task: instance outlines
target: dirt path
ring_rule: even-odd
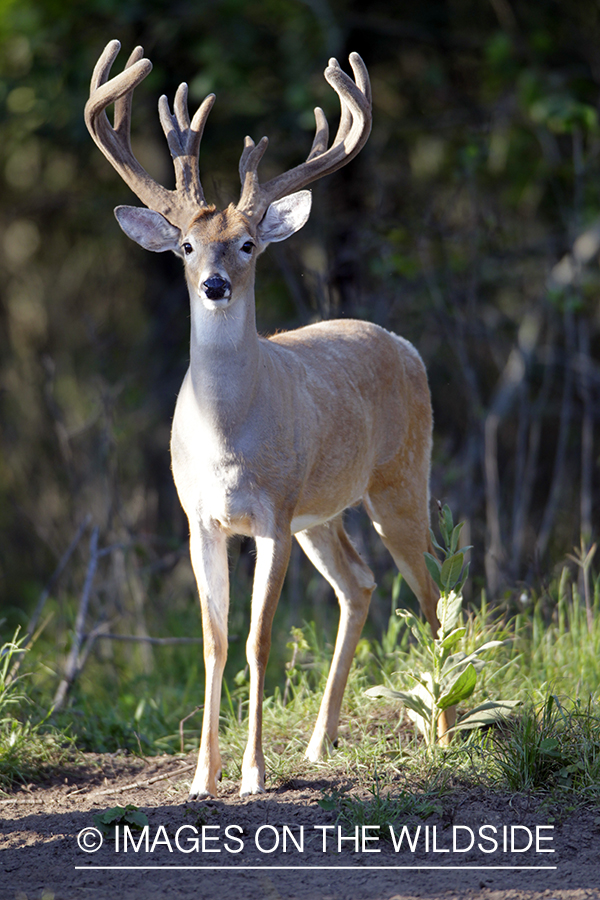
[[[318,806],[318,801],[336,786],[335,781],[294,780],[260,798],[240,800],[234,783],[223,783],[219,801],[191,805],[186,802],[191,763],[165,756],[144,762],[123,757],[89,755],[86,765],[75,768],[59,783],[22,790],[0,804],[0,900],[168,899],[175,900],[407,900],[411,898],[506,900],[584,900],[600,900],[600,817],[597,811],[578,812],[555,822],[530,799],[489,794],[480,789],[452,795],[428,821],[408,820],[397,825],[393,836],[402,843],[398,850],[375,829],[361,831],[349,841],[347,831],[338,832],[334,815]],[[150,827],[138,838],[137,852],[121,831],[118,846],[107,838],[95,853],[80,849],[77,836],[94,825],[93,814],[131,802],[146,813]],[[98,836],[93,831],[78,838],[91,849]]]

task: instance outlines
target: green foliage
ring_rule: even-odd
[[[8,720],[9,708],[20,704],[26,700],[26,696],[21,687],[22,676],[12,677],[11,669],[19,656],[24,652],[23,643],[23,638],[18,639],[19,629],[14,632],[13,639],[5,643],[0,648],[0,725]]]
[[[0,787],[9,788],[17,784],[27,784],[31,782],[38,782],[71,763],[76,755],[73,741],[69,734],[50,725],[46,719],[33,723],[28,720],[22,721],[11,718],[0,723]]]
[[[445,558],[441,561],[430,553],[425,554],[427,565],[441,592],[437,607],[437,617],[440,624],[437,635],[433,637],[430,627],[407,610],[397,609],[396,613],[405,623],[424,652],[426,666],[419,671],[405,673],[416,685],[409,691],[399,691],[383,685],[366,690],[366,696],[400,700],[409,711],[430,749],[436,746],[440,716],[446,710],[470,698],[476,687],[478,673],[485,665],[479,654],[500,646],[503,641],[489,640],[469,652],[458,649],[466,634],[466,626],[459,624],[463,599],[461,592],[468,574],[468,564],[464,566],[464,550],[457,550],[462,523],[454,527],[451,511],[447,505],[440,510],[439,521],[442,544],[438,543],[432,531],[432,542]],[[461,717],[451,732],[464,731],[494,723],[506,716],[518,701],[486,701]]]
[[[131,830],[140,831],[148,824],[148,817],[133,804],[128,804],[124,807],[117,806],[103,812],[94,815],[93,820],[95,825],[102,833],[105,837],[114,840],[116,833],[116,827],[127,825]]]
[[[144,756],[166,752],[171,753],[180,752],[179,722],[194,710],[189,693],[180,685],[174,686],[168,679],[138,678],[115,697],[111,697],[111,685],[98,685],[95,691],[75,691],[71,706],[54,717],[58,725],[68,727],[80,750],[110,753],[121,750]],[[184,750],[195,749],[198,745],[201,715],[186,724]],[[194,684],[194,694],[199,694],[199,687]]]
[[[381,839],[391,841],[391,836],[389,827],[412,816],[425,819],[436,813],[441,813],[441,806],[434,796],[420,795],[410,791],[393,792],[391,788],[383,795],[379,778],[375,772],[374,784],[369,787],[370,799],[362,799],[352,795],[349,786],[343,786],[330,792],[323,792],[323,798],[317,802],[321,808],[335,815],[335,825],[339,824],[348,832],[353,832],[357,826],[379,826]]]
[[[430,529],[430,536],[433,546],[442,556],[441,560],[436,556],[428,552],[425,553],[425,561],[428,569],[436,585],[443,594],[454,593],[460,596],[469,573],[469,562],[465,566],[464,559],[465,553],[470,550],[470,546],[458,549],[460,536],[464,523],[460,523],[454,526],[452,512],[447,504],[440,509],[439,516],[439,527],[442,541],[441,545],[437,540],[434,532]],[[449,616],[454,616],[454,604],[449,604],[445,612]]]
[[[600,651],[600,581],[596,579],[590,606],[591,630],[584,600],[566,565],[539,594],[523,592],[519,601],[519,610],[511,621],[511,629],[513,636],[512,651],[506,660],[503,677],[515,696],[525,699],[534,695],[541,690],[550,690],[557,695],[586,703],[589,696],[596,696],[599,688],[598,669],[598,655]]]
[[[370,641],[351,671],[344,702],[337,750],[318,765],[322,777],[351,778],[357,790],[338,788],[325,791],[320,805],[351,833],[356,824],[384,825],[412,815],[424,818],[438,810],[440,800],[458,781],[515,790],[533,790],[534,779],[510,774],[512,755],[517,759],[512,765],[518,768],[520,756],[530,760],[537,750],[541,779],[551,770],[546,786],[546,796],[557,798],[572,790],[579,802],[597,797],[600,738],[600,725],[592,702],[565,703],[555,698],[543,702],[537,713],[531,706],[531,700],[522,690],[522,676],[511,663],[494,667],[492,676],[503,695],[520,696],[526,701],[518,714],[498,721],[497,711],[483,702],[481,724],[495,720],[494,727],[482,733],[473,732],[469,744],[449,747],[444,754],[432,757],[425,746],[409,740],[398,723],[393,734],[390,728],[393,709],[384,710],[380,721],[375,720],[373,707],[363,703],[365,685],[379,667],[381,647]],[[324,672],[329,661],[321,641],[316,641],[312,629],[304,627],[302,640],[295,631],[292,643],[309,645],[296,656],[297,678],[285,707],[280,690],[265,701],[264,731],[268,784],[272,787],[297,778],[314,776],[314,766],[304,761],[303,754],[316,716],[325,680],[309,685],[301,668],[309,659]],[[239,779],[239,765],[247,736],[246,707],[240,720],[235,706],[223,710],[221,737],[225,778]],[[465,621],[467,656],[474,652],[485,630],[504,635],[508,629],[488,625],[486,608]],[[422,646],[412,642],[396,653],[396,664],[411,671],[422,665]],[[512,642],[503,639],[489,652],[508,656],[513,653]],[[534,752],[526,750],[528,740],[534,744]],[[490,668],[482,668],[478,674],[483,678]],[[365,800],[364,789],[371,795]]]
[[[469,654],[457,648],[466,631],[465,626],[456,627],[462,606],[462,596],[451,593],[440,598],[437,609],[440,626],[437,638],[432,638],[430,628],[406,610],[397,610],[425,652],[429,665],[427,670],[404,673],[414,682],[415,687],[406,691],[399,691],[383,685],[370,688],[365,692],[367,696],[399,700],[413,715],[414,720],[430,748],[435,747],[438,733],[438,722],[442,712],[470,698],[476,687],[478,673],[485,664],[480,658],[480,654],[501,645],[502,641],[488,640]],[[519,701],[498,701],[486,700],[461,717],[451,731],[470,730],[500,721]]]
[[[25,675],[11,676],[14,664],[25,651],[23,647],[23,638],[19,639],[17,630],[12,639],[0,646],[0,786],[9,787],[16,783],[25,783],[37,779],[65,763],[71,756],[72,740],[69,735],[49,726],[47,716],[34,724],[24,716],[23,709],[31,702],[24,687]]]
[[[493,740],[493,756],[500,783],[511,791],[553,793],[575,793],[585,798],[596,801],[600,798],[600,720],[590,700],[587,704],[575,703],[564,704],[555,695],[549,694],[538,707],[531,706],[500,729]]]

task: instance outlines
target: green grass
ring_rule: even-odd
[[[68,734],[57,729],[49,727],[43,723],[21,722],[14,719],[0,723],[0,788],[10,788],[17,784],[25,784],[37,782],[60,769],[74,758],[74,745]]]
[[[23,712],[29,703],[25,685],[27,676],[15,673],[15,665],[24,652],[17,630],[12,639],[0,646],[0,788],[10,787],[17,783],[25,784],[39,779],[49,772],[63,765],[72,755],[72,741],[67,734],[48,725],[48,715],[34,722]]]
[[[539,708],[530,707],[512,721],[504,724],[494,736],[490,744],[497,782],[513,792],[545,794],[573,793],[582,798],[600,802],[600,719],[590,700],[586,705],[579,702],[564,705],[554,696],[550,694]]]
[[[418,793],[408,790],[398,790],[393,784],[383,785],[376,772],[373,784],[368,790],[369,795],[366,799],[354,797],[350,792],[349,786],[343,786],[323,795],[323,799],[318,803],[322,808],[335,814],[335,824],[339,824],[348,832],[353,832],[356,827],[380,827],[382,839],[391,839],[388,827],[412,817],[426,819],[434,813],[441,814],[442,808],[435,793]]]
[[[307,772],[346,778],[374,793],[370,803],[373,816],[384,810],[387,794],[374,786],[392,782],[395,798],[407,790],[426,797],[442,795],[458,783],[481,784],[500,790],[537,793],[554,799],[574,794],[580,801],[600,802],[600,716],[597,704],[599,686],[600,607],[596,583],[592,629],[590,634],[581,597],[566,571],[543,597],[532,598],[528,612],[512,615],[490,610],[485,601],[464,616],[465,634],[463,648],[467,653],[483,641],[498,640],[505,643],[489,651],[489,665],[482,669],[475,694],[469,700],[470,708],[491,697],[522,700],[522,706],[501,726],[458,736],[451,748],[430,753],[407,721],[399,703],[382,705],[363,696],[366,688],[385,678],[391,683],[404,687],[403,672],[418,670],[422,662],[422,649],[409,638],[396,617],[391,617],[388,629],[379,642],[362,640],[350,675],[342,713],[338,749],[315,767],[304,762],[303,753],[318,709],[328,663],[327,653],[310,628],[304,630],[304,650],[297,654],[289,701],[284,707],[279,689],[265,703],[264,741],[271,786]],[[223,730],[227,775],[237,779],[246,736],[243,698],[239,692],[224,711]]]
[[[496,790],[532,792],[555,799],[574,795],[578,802],[600,803],[600,726],[597,700],[600,690],[600,593],[598,581],[594,585],[592,629],[588,630],[585,606],[567,568],[544,592],[500,609],[490,609],[484,596],[463,615],[463,650],[467,653],[486,640],[506,642],[490,650],[468,709],[491,697],[522,700],[522,705],[503,726],[458,736],[449,750],[428,750],[398,703],[367,699],[364,690],[383,681],[402,690],[409,684],[403,673],[420,670],[424,653],[395,614],[379,640],[360,640],[344,700],[337,749],[315,766],[302,757],[318,712],[332,648],[328,639],[312,624],[293,631],[286,649],[288,667],[280,666],[279,679],[265,700],[263,726],[268,788],[299,777],[333,779],[336,785],[351,783],[361,795],[329,794],[344,822],[371,823],[394,816],[412,796],[424,804],[413,808],[415,816],[459,784],[481,784]],[[149,675],[128,671],[125,657],[113,657],[110,667],[92,657],[67,705],[50,726],[48,717],[58,660],[48,658],[48,645],[37,644],[26,656],[27,680],[15,683],[7,694],[7,655],[19,652],[15,640],[3,648],[4,679],[0,689],[0,784],[33,781],[55,764],[59,766],[73,740],[79,749],[101,751],[123,749],[142,755],[181,751],[180,722],[193,713],[182,725],[185,753],[198,747],[202,713],[197,707],[204,693],[198,650],[169,669],[169,654],[155,654],[155,668]],[[248,683],[245,669],[226,676],[221,715],[221,741],[225,778],[238,780],[247,731]],[[393,587],[392,610],[398,605],[399,579]]]
[[[570,578],[568,569],[564,568],[558,581],[554,582],[547,592],[538,597],[532,595],[525,610],[516,615],[513,622],[515,670],[507,673],[507,682],[519,686],[521,695],[529,695],[546,687],[558,695],[586,701],[589,696],[597,696],[600,690],[600,579],[595,581],[592,611],[592,630],[588,630],[585,606],[576,584]]]

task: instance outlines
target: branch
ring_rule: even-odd
[[[84,628],[91,592],[99,558],[98,545],[99,528],[95,527],[92,532],[90,540],[90,558],[75,624],[75,632],[71,649],[65,667],[65,673],[58,687],[53,704],[54,710],[58,710],[63,706],[68,692],[79,671],[80,651],[84,638]]]
[[[573,323],[571,315],[565,312],[564,321],[566,338],[565,351],[565,373],[559,423],[559,429],[550,488],[539,533],[536,542],[536,551],[539,558],[543,557],[549,541],[559,501],[566,460],[568,434],[572,415],[573,401],[573,367],[572,362],[573,348]]]
[[[161,638],[146,636],[117,634],[115,633],[101,632],[94,629],[93,631],[83,635],[84,639],[94,640],[104,639],[142,643],[147,643],[157,645],[188,644],[195,644],[204,642],[201,637],[196,638],[190,637],[171,637]],[[230,636],[228,640],[233,641],[237,640],[237,636]]]

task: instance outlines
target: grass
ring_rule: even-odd
[[[499,783],[516,792],[546,794],[574,793],[582,798],[600,802],[600,719],[590,700],[585,706],[580,702],[564,704],[553,695],[549,695],[540,708],[530,707],[512,722],[503,725],[493,739],[491,749]]]
[[[48,726],[47,715],[34,723],[22,712],[29,702],[25,687],[26,676],[22,675],[12,675],[14,665],[25,651],[16,631],[15,636],[0,647],[0,788],[10,787],[17,783],[26,783],[37,780],[50,771],[60,767],[71,757],[72,742],[66,733]]]
[[[503,641],[488,652],[489,663],[480,673],[469,709],[492,697],[522,700],[522,707],[502,726],[458,736],[451,747],[432,754],[408,722],[400,704],[366,699],[364,690],[383,681],[402,690],[410,684],[404,673],[420,670],[423,652],[394,614],[380,640],[360,640],[343,704],[338,748],[316,766],[302,758],[318,711],[332,649],[325,636],[310,625],[294,630],[287,648],[289,665],[265,701],[263,730],[269,788],[300,778],[352,784],[354,793],[338,787],[323,796],[346,827],[411,815],[422,816],[458,784],[482,785],[495,790],[534,793],[552,800],[575,796],[577,803],[600,803],[600,725],[597,701],[600,688],[600,582],[594,583],[591,631],[578,588],[567,568],[545,591],[492,611],[483,594],[480,604],[463,614],[463,649],[467,654],[484,641]],[[141,755],[181,751],[180,722],[193,713],[182,725],[185,753],[198,746],[202,713],[196,707],[203,690],[198,664],[174,674],[160,662],[153,674],[128,677],[124,667],[116,681],[103,673],[100,659],[76,685],[68,707],[49,725],[49,692],[29,688],[29,680],[7,685],[10,662],[19,651],[17,639],[4,644],[0,663],[0,785],[36,780],[53,766],[60,766],[74,741],[81,750],[110,751],[122,748]],[[247,731],[248,674],[243,669],[227,679],[222,699],[221,736],[225,778],[238,780]],[[42,667],[46,674],[56,666],[38,655],[38,645],[26,654],[32,685],[44,683],[34,675]],[[398,604],[399,578],[393,586],[392,611]]]
[[[17,784],[33,783],[41,780],[73,760],[74,752],[73,742],[69,735],[54,728],[44,728],[45,723],[20,722],[14,719],[0,723],[0,788],[10,788]]]
[[[531,598],[528,611],[512,615],[490,611],[483,596],[481,605],[464,616],[464,652],[469,653],[483,641],[495,640],[504,642],[489,651],[490,664],[481,670],[476,692],[468,701],[471,707],[493,696],[521,700],[523,705],[502,725],[458,737],[451,747],[432,755],[406,722],[400,704],[380,706],[364,697],[364,689],[381,680],[382,672],[389,681],[403,686],[404,672],[419,670],[422,649],[402,632],[394,616],[380,642],[361,641],[350,676],[343,707],[339,745],[329,758],[318,764],[319,772],[350,780],[372,794],[367,807],[355,815],[391,815],[389,804],[408,791],[429,803],[432,797],[440,797],[458,783],[484,785],[495,790],[530,793],[555,800],[574,795],[578,802],[600,803],[600,716],[598,710],[600,617],[598,582],[595,590],[592,629],[589,633],[585,607],[567,569],[543,597]],[[327,669],[327,655],[309,628],[304,630],[304,651],[297,652],[288,703],[284,706],[281,691],[275,691],[265,704],[264,740],[271,786],[314,771],[302,758],[318,708]],[[222,716],[227,775],[237,779],[247,730],[234,711],[245,708],[240,694]],[[351,796],[336,795],[337,811],[348,819]]]
[[[591,695],[596,696],[600,688],[600,670],[598,664],[600,649],[600,578],[595,581],[592,611],[592,630],[588,629],[585,606],[576,583],[571,580],[569,571],[565,566],[558,580],[553,583],[547,592],[538,597],[534,594],[527,598],[525,610],[514,617],[514,660],[518,665],[518,674],[521,681],[521,693],[530,694],[545,687],[562,696],[585,700]],[[517,671],[506,674],[508,682],[516,682]]]
[[[441,814],[442,808],[435,794],[420,794],[407,790],[394,790],[394,785],[388,785],[387,794],[376,772],[373,785],[369,790],[371,797],[365,800],[357,798],[349,793],[349,786],[344,786],[329,793],[325,793],[319,804],[323,809],[335,813],[335,825],[340,824],[346,832],[353,832],[356,827],[380,827],[382,838],[390,840],[389,826],[393,826],[399,821],[414,817],[424,819],[435,813]]]

